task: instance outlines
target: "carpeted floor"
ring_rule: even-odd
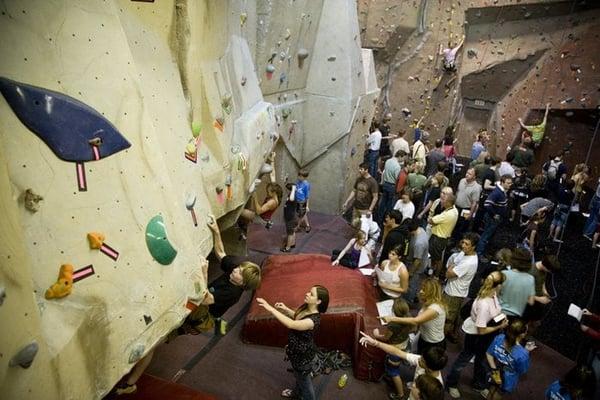
[[[195,336],[183,336],[170,343],[159,346],[147,373],[211,395],[219,399],[272,399],[280,397],[281,390],[293,384],[293,375],[286,370],[290,366],[284,360],[284,349],[242,344],[240,337],[240,332],[251,295],[246,293],[237,305],[228,311],[224,317],[229,323],[229,332],[223,337],[206,334]],[[580,304],[590,286],[594,257],[588,241],[576,239],[575,226],[572,232],[567,232],[566,241],[573,236],[575,243],[564,246],[561,255],[563,273],[554,282],[558,296],[536,335],[541,342],[531,356],[531,370],[521,381],[516,392],[505,399],[543,398],[543,392],[550,383],[573,366],[581,336],[574,321],[564,315],[571,300]],[[343,247],[351,235],[350,227],[339,217],[314,213],[310,214],[312,232],[298,234],[296,252],[329,254],[331,249]],[[319,376],[314,379],[315,388],[320,399],[344,399],[387,398],[388,388],[384,382],[374,383],[359,381],[353,378],[350,371],[334,371],[329,375]],[[284,228],[282,223],[276,219],[276,223],[270,231],[257,224],[251,225],[248,240],[249,258],[259,263],[270,254],[278,253]],[[461,379],[461,389],[464,399],[477,399],[481,396],[468,388],[472,369],[466,368]],[[494,241],[494,246],[509,245],[516,234],[511,230],[503,228]],[[449,344],[448,351],[450,360],[447,370],[460,350],[460,344]],[[344,389],[338,389],[337,382],[342,373],[348,373],[349,379]],[[219,270],[216,265],[210,268],[210,280],[218,276]],[[406,368],[405,378],[411,381],[412,371]],[[146,397],[128,395],[121,398],[141,399]],[[141,380],[140,385],[153,383]],[[282,218],[279,211],[275,218]],[[163,398],[180,398],[168,396]]]

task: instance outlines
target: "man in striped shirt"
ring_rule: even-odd
[[[508,198],[507,193],[512,184],[512,177],[509,175],[503,175],[492,192],[490,194],[485,201],[484,206],[484,213],[485,211],[483,222],[484,230],[477,246],[477,252],[480,257],[484,256],[485,251],[488,241],[491,239],[500,223],[508,217]]]

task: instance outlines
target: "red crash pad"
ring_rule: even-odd
[[[375,304],[378,300],[378,293],[370,278],[363,275],[357,270],[352,270],[342,267],[332,267],[329,256],[313,254],[271,256],[266,259],[262,268],[262,284],[255,294],[242,331],[242,340],[247,343],[283,347],[287,342],[288,330],[271,315],[256,303],[255,298],[262,297],[272,304],[283,301],[288,307],[294,309],[303,303],[305,295],[312,286],[318,284],[326,287],[330,294],[329,310],[322,316],[321,326],[316,336],[317,346],[332,350],[341,350],[352,356],[354,375],[357,379],[378,381],[383,373],[383,365],[384,353],[380,350],[370,346],[366,348],[359,345],[360,331],[371,332],[375,328],[380,327]]]

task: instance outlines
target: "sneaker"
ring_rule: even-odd
[[[396,393],[392,392],[390,392],[388,396],[389,399],[394,400],[401,400],[405,397],[403,396],[401,396]]]
[[[488,389],[476,390],[478,389],[474,390],[479,393],[482,397],[487,399],[489,394],[489,390]]]
[[[558,243],[563,243],[563,240],[561,240],[557,238],[553,238],[553,242]]]
[[[270,220],[268,220],[265,224],[265,228],[267,229],[271,229],[272,225],[273,227],[273,222]]]
[[[450,397],[457,399],[457,398],[461,398],[461,394],[457,387],[449,387],[448,390]]]
[[[215,332],[217,335],[224,336],[227,332],[227,328],[228,324],[226,320],[220,318],[215,321]]]
[[[115,395],[131,394],[136,392],[137,388],[136,384],[130,385],[125,382],[121,382],[123,383],[118,384],[115,389]]]
[[[583,234],[583,237],[591,241],[593,240],[591,236],[586,234]]]

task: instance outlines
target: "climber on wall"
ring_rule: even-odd
[[[538,147],[543,139],[545,131],[546,124],[549,111],[550,103],[546,103],[545,113],[543,119],[541,123],[536,125],[525,125],[522,119],[518,118],[519,123],[521,127],[525,130],[523,133],[524,136],[530,136],[533,142],[535,147]],[[524,142],[526,141],[524,137],[521,138]]]
[[[450,72],[456,72],[456,55],[462,46],[465,39],[464,34],[461,40],[454,48],[449,47],[452,45],[449,41],[447,48],[441,51],[440,55],[443,55],[443,67],[445,71]]]

